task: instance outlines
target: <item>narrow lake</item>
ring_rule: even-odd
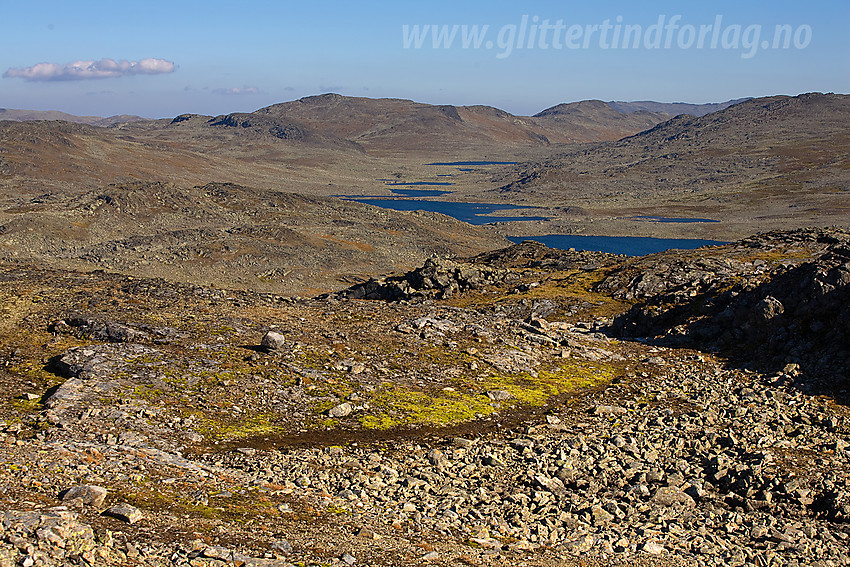
[[[470,224],[479,225],[500,222],[514,222],[546,220],[545,216],[509,216],[498,213],[521,209],[533,209],[534,207],[507,204],[458,202],[422,199],[428,197],[439,197],[453,192],[440,189],[417,189],[411,187],[432,186],[451,186],[451,182],[418,181],[404,182],[388,179],[381,179],[398,198],[362,195],[358,196],[337,195],[343,199],[399,211],[409,211],[420,210],[440,213]],[[551,234],[534,237],[507,237],[516,243],[526,240],[535,240],[552,248],[596,251],[637,256],[673,249],[694,249],[702,246],[726,244],[720,241],[699,239],[671,239],[644,237],[621,237]],[[645,215],[630,218],[648,222],[673,223],[696,223],[719,222],[715,219],[653,216]],[[469,165],[508,165],[514,162],[465,161],[461,162],[436,162],[426,165],[444,165],[448,166]]]
[[[404,197],[433,197],[440,196],[452,193],[452,191],[448,191],[435,189],[431,190],[413,189],[391,188],[390,191],[394,194]],[[369,198],[366,196],[356,197],[359,198]]]
[[[418,181],[414,182],[391,182],[385,183],[389,186],[450,186],[455,184],[452,182],[437,182]]]
[[[347,197],[345,199],[393,210],[406,211],[420,210],[441,213],[474,225],[481,225],[490,223],[537,220],[545,220],[547,217],[497,216],[486,216],[498,211],[535,208],[523,206],[499,204],[455,202],[444,201],[409,199],[398,199],[374,197]],[[417,192],[417,196],[422,196],[421,192]]]
[[[700,239],[670,239],[646,237],[621,237],[570,235],[550,234],[550,235],[527,237],[508,237],[512,242],[517,243],[527,240],[533,240],[541,243],[551,248],[585,250],[639,256],[663,251],[671,249],[693,249],[705,246],[726,244],[726,242]]]
[[[444,166],[476,166],[499,165],[516,165],[517,162],[501,161],[457,161],[453,162],[434,162],[425,164],[425,165]]]
[[[648,216],[637,216],[632,218],[636,220],[665,223],[716,223],[720,222],[719,220],[704,218],[678,217]]]

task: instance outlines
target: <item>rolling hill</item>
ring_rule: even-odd
[[[218,183],[189,187],[169,183],[136,181],[99,187],[79,194],[4,195],[0,204],[0,260],[34,262],[40,265],[88,270],[101,269],[142,276],[284,293],[327,291],[381,272],[404,269],[416,265],[432,255],[472,254],[506,245],[507,241],[488,231],[438,214],[388,211],[352,202]]]
[[[811,93],[794,97],[780,96],[751,99],[704,116],[681,115],[632,136],[617,141],[579,146],[537,162],[523,163],[493,179],[501,186],[491,192],[507,200],[559,206],[585,207],[610,218],[639,214],[706,217],[723,221],[734,235],[745,235],[757,225],[760,229],[845,223],[850,212],[850,95]]]
[[[598,100],[559,104],[530,117],[516,116],[490,106],[430,105],[402,99],[376,99],[325,94],[272,105],[250,113],[233,113],[214,117],[195,114],[183,114],[171,120],[148,120],[134,116],[118,116],[107,118],[88,116],[81,117],[53,111],[0,110],[0,120],[28,121],[39,120],[59,120],[97,126],[122,128],[141,136],[153,136],[157,139],[179,140],[183,138],[206,139],[274,140],[295,141],[318,146],[339,148],[348,145],[350,149],[362,148],[377,155],[396,155],[403,152],[463,151],[471,145],[486,150],[505,146],[526,147],[614,140],[639,132],[669,118],[668,106],[661,103],[606,103]],[[620,108],[616,104],[656,104],[660,110]],[[711,105],[683,105],[682,111],[686,112]]]

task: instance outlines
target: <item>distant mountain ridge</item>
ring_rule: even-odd
[[[621,138],[622,129],[626,127],[637,132],[651,128],[661,122],[668,120],[671,116],[665,113],[642,110],[631,112],[624,112],[614,108],[608,103],[598,100],[587,100],[571,103],[563,103],[546,109],[532,116],[539,124],[568,126],[576,133],[577,141],[608,141]]]
[[[638,112],[647,112],[667,114],[671,116],[686,114],[699,117],[728,108],[728,107],[751,99],[753,97],[744,97],[723,102],[715,103],[696,104],[679,102],[667,103],[652,101],[634,101],[630,102],[620,101],[611,101],[606,103],[612,108],[622,113],[627,114]]]
[[[172,125],[189,120],[185,126],[193,125],[209,135],[214,128],[230,128],[230,132],[242,137],[271,137],[310,144],[325,143],[341,146],[346,142],[368,151],[388,154],[417,150],[426,151],[435,147],[463,149],[471,142],[494,145],[525,146],[606,141],[617,140],[651,128],[673,117],[672,113],[637,108],[620,110],[601,100],[592,100],[559,104],[532,116],[516,116],[500,109],[484,105],[464,106],[426,104],[404,99],[355,97],[328,93],[268,106],[251,113],[241,113],[210,117],[184,114],[172,121]],[[678,114],[690,112],[703,114],[711,108],[727,108],[732,102],[710,105],[695,105],[655,103],[659,108],[676,109]]]
[[[0,120],[20,121],[59,120],[70,122],[102,127],[109,127],[121,123],[125,123],[139,121],[144,121],[148,119],[135,115],[116,115],[108,117],[92,116],[80,116],[54,110],[46,111],[0,108]]]
[[[213,117],[195,114],[183,114],[170,121],[145,119],[137,116],[122,115],[105,118],[94,116],[76,116],[57,111],[39,111],[0,109],[0,120],[25,121],[58,120],[100,127],[132,127],[157,132],[164,137],[187,135],[211,139],[221,137],[325,147],[393,154],[400,151],[427,150],[435,147],[464,149],[471,141],[487,145],[528,146],[617,140],[651,128],[677,114],[692,114],[696,116],[727,107],[735,102],[704,104],[641,102],[626,103],[591,100],[558,104],[532,116],[517,116],[493,107],[482,105],[467,106],[433,105],[403,99],[352,97],[329,93],[271,105],[249,113],[232,113]]]
[[[497,108],[483,105],[467,106],[433,105],[402,99],[383,99],[352,97],[329,93],[271,105],[249,113],[233,113],[214,117],[195,114],[183,114],[171,120],[144,121],[121,125],[121,129],[147,136],[152,135],[164,142],[178,142],[190,139],[232,143],[238,139],[245,142],[344,150],[389,156],[412,152],[465,152],[474,146],[485,152],[499,152],[507,148],[527,148],[552,145],[616,140],[650,128],[667,119],[669,115],[644,112],[625,114],[612,109],[604,102],[596,101],[558,105],[557,110],[531,117],[516,116]]]

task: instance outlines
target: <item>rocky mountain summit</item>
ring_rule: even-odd
[[[529,242],[466,258],[433,257],[417,269],[360,283],[340,292],[307,298],[110,273],[66,270],[17,260],[0,262],[1,424],[0,565],[290,566],[295,565],[850,565],[850,411],[847,406],[846,325],[849,234],[832,228],[761,234],[724,246],[638,257],[556,250]]]

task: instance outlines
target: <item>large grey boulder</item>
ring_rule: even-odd
[[[276,350],[282,348],[285,343],[285,338],[283,334],[275,331],[268,331],[263,337],[261,343],[262,348],[268,351]]]

